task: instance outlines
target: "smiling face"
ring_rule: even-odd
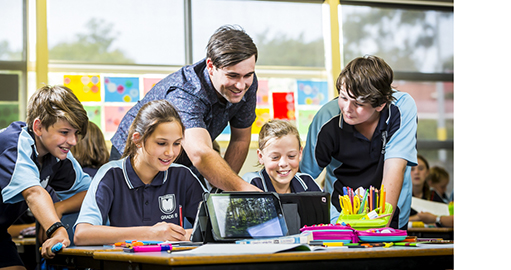
[[[207,68],[213,85],[217,92],[217,96],[222,98],[231,103],[239,103],[253,82],[255,71],[255,62],[256,64],[255,56],[251,57],[238,63],[238,64],[221,68],[217,68],[208,57],[207,62]]]
[[[79,139],[78,130],[71,126],[67,120],[59,119],[52,125],[47,128],[43,127],[39,118],[37,118],[32,125],[36,140],[36,147],[41,161],[43,156],[49,153],[57,158],[61,160],[66,159],[71,147],[75,145]]]
[[[363,102],[359,99],[354,99],[350,97],[346,91],[343,86],[339,93],[338,104],[343,116],[344,121],[349,124],[353,126],[364,124],[368,123],[377,122],[379,118],[379,114],[385,106],[385,103],[377,107],[373,107],[371,104]]]
[[[277,138],[273,138],[267,141],[266,145],[263,150],[259,149],[257,151],[259,162],[260,164],[264,165],[265,169],[268,174],[277,193],[290,193],[290,188],[289,186],[292,179],[298,171],[302,153],[302,150],[296,137],[296,135],[290,134]]]
[[[134,159],[133,165],[137,173],[144,182],[148,181],[150,182],[158,172],[167,170],[174,161],[179,155],[181,151],[181,142],[183,138],[183,131],[180,124],[176,121],[162,123],[157,126],[152,134],[143,142],[137,142],[138,149]],[[138,140],[140,134],[136,133],[134,135],[134,141]]]

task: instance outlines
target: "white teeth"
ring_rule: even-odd
[[[290,171],[277,171],[277,173],[281,175],[285,175],[289,174]]]

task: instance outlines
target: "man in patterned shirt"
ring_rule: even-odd
[[[247,191],[259,189],[242,180],[238,175],[247,155],[251,139],[251,126],[255,119],[256,93],[258,85],[255,73],[255,65],[257,58],[257,48],[251,39],[241,27],[229,26],[221,26],[211,37],[207,46],[207,54],[206,58],[192,65],[186,66],[164,78],[151,89],[143,99],[127,112],[111,140],[112,144],[111,159],[118,159],[124,150],[129,128],[139,109],[146,103],[153,100],[165,99],[172,103],[178,110],[186,129],[183,144],[183,152],[176,162],[188,166],[199,176],[203,177],[212,185],[223,190],[232,191]],[[212,147],[212,143],[224,129],[230,123],[231,138],[223,159]]]

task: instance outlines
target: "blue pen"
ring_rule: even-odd
[[[60,242],[54,245],[53,246],[51,249],[52,252],[55,253],[60,252],[58,251],[62,250],[63,246],[64,245]]]

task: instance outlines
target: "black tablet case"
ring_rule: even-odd
[[[325,192],[321,192],[304,192],[296,193],[278,194],[284,213],[289,234],[299,234],[302,227],[306,225],[309,226],[317,224],[330,224],[330,194]]]

